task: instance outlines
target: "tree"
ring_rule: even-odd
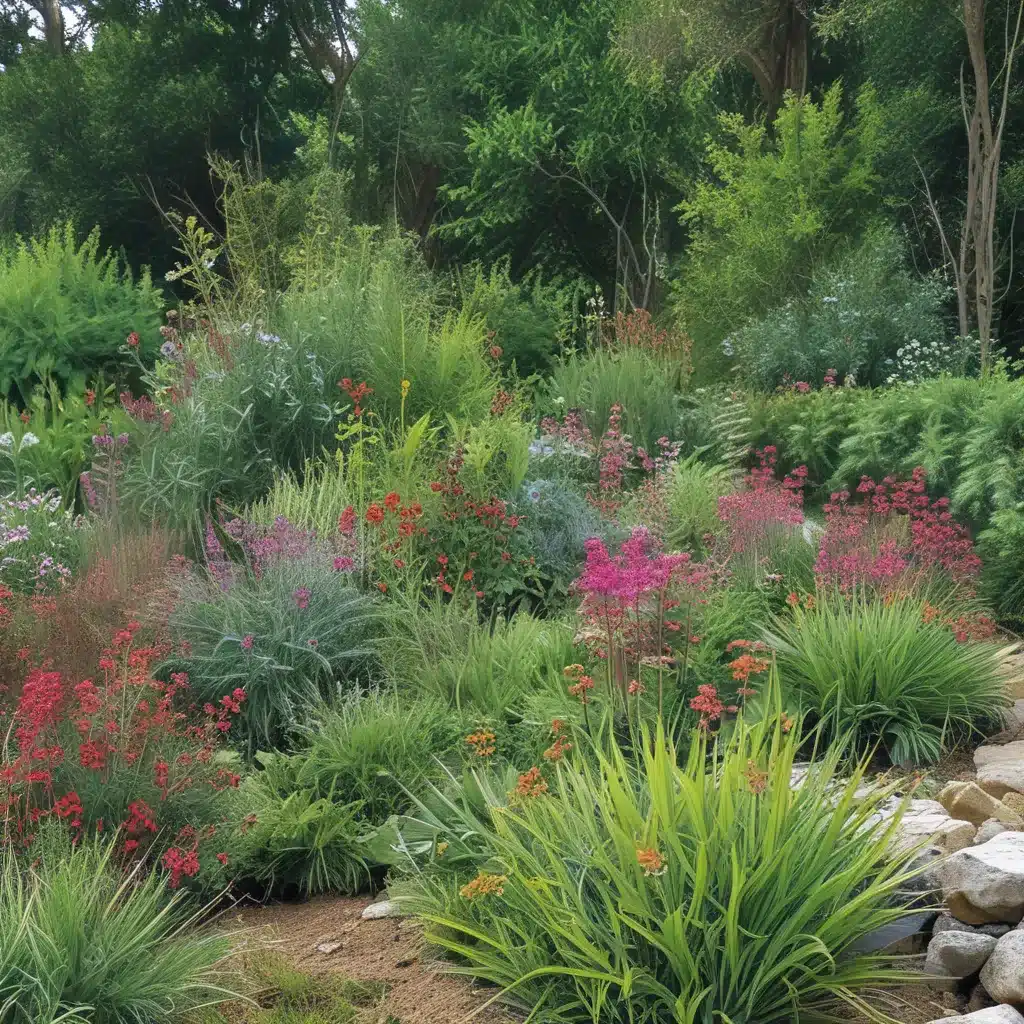
[[[680,47],[696,58],[719,64],[735,60],[750,72],[756,83],[770,124],[788,91],[802,96],[807,89],[812,16],[826,5],[826,0],[650,0],[638,0],[628,10],[622,26],[622,41],[627,49],[666,56]]]

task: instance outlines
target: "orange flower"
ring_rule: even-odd
[[[548,786],[537,766],[533,766],[527,772],[520,775],[516,788],[510,795],[515,803],[539,797],[548,791]]]
[[[506,876],[492,874],[481,870],[477,877],[460,889],[460,895],[468,900],[494,895],[499,896],[503,894],[503,885],[508,880]]]
[[[638,862],[643,869],[645,876],[657,876],[665,873],[667,869],[666,861],[662,854],[655,848],[638,848],[636,852]]]
[[[729,663],[728,667],[732,670],[732,678],[745,682],[753,675],[762,673],[770,667],[769,661],[749,654],[744,654]]]
[[[496,739],[495,735],[490,729],[482,728],[478,731],[467,736],[465,742],[474,748],[475,755],[482,758],[490,757],[495,753],[496,747],[495,743]]]
[[[567,742],[562,735],[557,735],[553,744],[543,752],[543,757],[552,762],[556,762],[562,759],[567,751],[571,750],[573,746],[572,742]]]
[[[746,772],[744,773],[751,791],[756,794],[762,793],[767,786],[768,778],[768,772],[759,772],[756,762],[752,760],[748,760]]]
[[[578,698],[581,704],[588,704],[590,699],[587,691],[593,688],[595,684],[592,678],[586,675],[581,675],[577,683],[568,688],[569,694]]]

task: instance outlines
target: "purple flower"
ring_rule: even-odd
[[[308,606],[311,595],[311,591],[305,587],[299,587],[294,590],[293,597],[297,606],[301,610],[305,610]]]

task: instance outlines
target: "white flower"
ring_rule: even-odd
[[[8,431],[1,435],[0,436],[0,447],[7,449],[11,449],[13,447],[14,437],[12,432]]]
[[[33,432],[26,432],[23,436],[20,443],[20,448],[19,450],[39,444],[40,440]]]

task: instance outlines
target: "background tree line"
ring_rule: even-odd
[[[646,307],[673,319],[695,339],[698,364],[710,370],[740,346],[752,323],[775,323],[797,302],[804,348],[817,310],[806,304],[872,255],[876,285],[890,287],[885,301],[905,310],[940,290],[949,333],[966,334],[1018,349],[1024,299],[1013,270],[1016,212],[1024,196],[1024,125],[1016,63],[1021,9],[1015,0],[455,0],[0,0],[0,237],[36,235],[71,220],[83,235],[98,224],[103,242],[161,277],[175,261],[164,210],[189,208],[217,231],[225,218],[222,171],[234,164],[248,184],[309,182],[326,168],[341,185],[337,201],[350,222],[396,225],[417,234],[434,266],[506,262],[514,279],[541,272],[550,279],[601,287],[610,308]],[[269,235],[289,232],[288,205],[277,192]],[[915,336],[930,330],[928,317],[908,328]]]

